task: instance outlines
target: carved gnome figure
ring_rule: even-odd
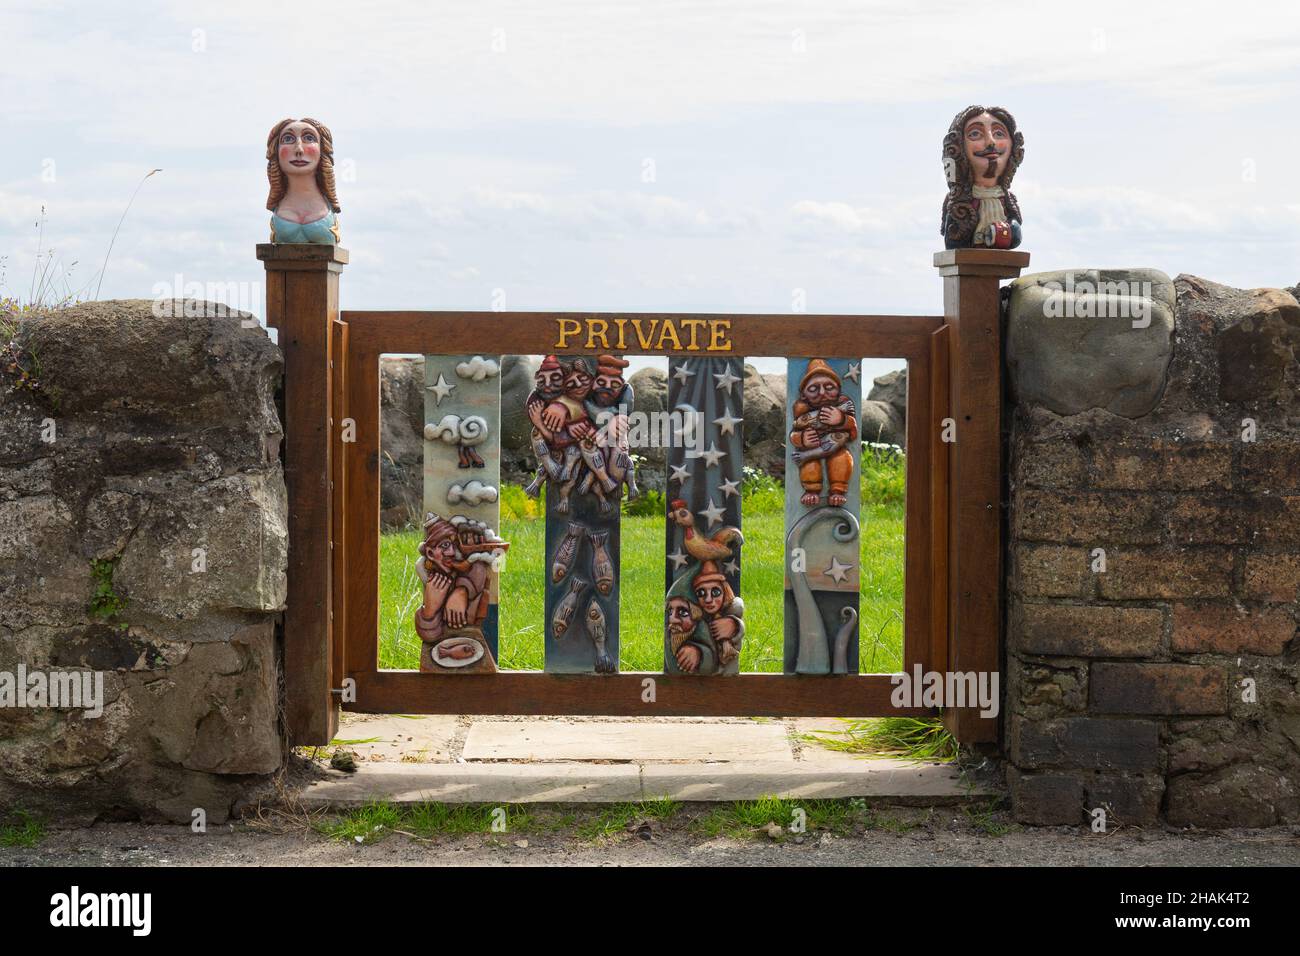
[[[1000,107],[977,106],[969,106],[955,117],[943,140],[943,165],[949,189],[943,204],[941,230],[947,248],[983,248],[1014,249],[1021,243],[1021,213],[1015,197],[1008,188],[1024,156],[1024,139],[1010,113]]]

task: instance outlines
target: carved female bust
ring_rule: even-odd
[[[335,189],[332,134],[325,125],[311,118],[295,119],[289,118],[281,121],[271,130],[267,142],[267,172],[269,184],[267,207],[271,212],[271,242],[276,243],[311,243],[336,244],[340,241],[337,215],[340,209]]]
[[[999,107],[970,106],[955,117],[943,141],[943,166],[949,188],[943,204],[941,230],[947,248],[1016,248],[1021,242],[1021,213],[1015,197],[1009,190],[1010,184],[1024,156],[1024,139],[1010,113]]]

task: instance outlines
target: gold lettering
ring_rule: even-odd
[[[698,340],[699,329],[707,325],[706,321],[701,319],[684,319],[680,322],[689,330],[689,340],[686,349],[690,351],[698,351],[700,347]]]
[[[676,329],[671,320],[665,320],[662,325],[657,347],[661,349],[665,348],[665,340],[671,337],[673,349],[680,351],[682,347],[681,342]]]
[[[557,349],[566,349],[568,337],[580,333],[582,327],[580,322],[575,319],[566,319],[562,318],[556,320],[559,327],[558,334]]]
[[[626,347],[625,340],[625,328],[626,320],[622,318],[618,318],[614,320],[618,331],[617,341],[614,349],[619,352],[624,351]]]
[[[597,338],[599,338],[601,349],[609,350],[607,335],[608,324],[605,319],[588,319],[587,337],[585,348],[594,350]]]
[[[710,320],[710,340],[707,351],[732,351],[732,345],[729,338],[730,320]]]
[[[654,334],[655,330],[658,325],[659,320],[651,320],[648,334],[642,335],[641,319],[633,319],[632,323],[638,342],[643,350],[650,350],[654,339]]]

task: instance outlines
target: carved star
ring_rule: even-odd
[[[677,550],[667,555],[668,559],[674,563],[674,570],[678,570],[686,564],[688,559],[682,553],[680,547]]]
[[[724,502],[726,497],[733,496],[740,496],[738,482],[734,479],[720,483],[719,489],[724,495]]]
[[[734,384],[741,381],[741,378],[732,373],[729,365],[722,373],[714,373],[714,377],[716,382],[716,387],[728,392]]]
[[[852,563],[846,564],[840,562],[837,556],[833,556],[831,566],[822,572],[839,583],[843,583],[847,576],[847,572],[851,570],[854,566]]]
[[[743,422],[743,418],[731,416],[730,411],[724,406],[724,416],[714,419],[713,423],[719,426],[719,432],[720,436],[734,434],[736,424]]]
[[[673,373],[673,377],[677,378],[680,383],[685,385],[691,377],[695,375],[695,370],[686,366],[685,364],[679,364]]]
[[[709,507],[698,513],[708,520],[708,527],[720,523],[724,514],[724,510],[716,505],[710,496],[709,503]]]
[[[861,366],[861,362],[851,362],[848,370],[845,375],[846,378],[856,382],[860,382]]]
[[[718,450],[715,442],[711,442],[709,450],[699,454],[704,459],[706,467],[713,467],[717,465],[722,457],[726,457],[727,452]]]
[[[737,563],[733,558],[724,563],[723,568],[726,573],[733,575],[739,573],[739,567]]]
[[[432,392],[435,397],[435,407],[439,405],[442,399],[447,397],[456,386],[454,383],[448,383],[440,371],[437,383],[426,387],[428,391]]]
[[[690,476],[687,469],[684,465],[675,465],[671,467],[671,471],[668,481],[676,481],[680,483],[686,482]]]

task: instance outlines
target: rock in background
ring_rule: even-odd
[[[875,378],[871,389],[860,413],[861,438],[864,443],[879,443],[896,445],[901,448],[906,448],[906,411],[907,369],[903,368]]]
[[[423,478],[424,363],[423,357],[385,357],[380,359],[380,516],[385,531],[419,526],[422,520]]]
[[[0,369],[0,671],[97,671],[103,675],[104,715],[86,720],[78,710],[0,708],[0,805],[84,818],[117,812],[188,823],[196,807],[215,823],[283,766],[284,751],[279,728],[277,618],[286,594],[286,496],[279,456],[281,427],[275,404],[281,373],[281,355],[264,330],[199,303],[166,303],[158,316],[146,299],[90,303],[21,320],[13,347],[38,388],[20,387],[13,369]]]

